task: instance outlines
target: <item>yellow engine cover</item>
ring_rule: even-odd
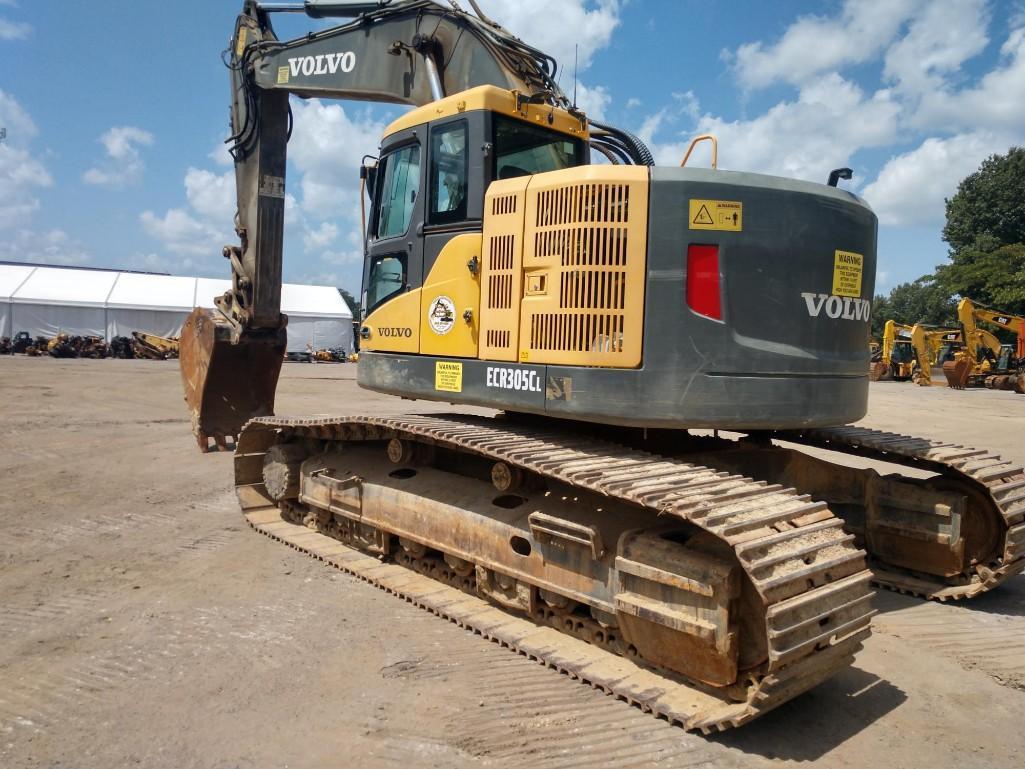
[[[489,188],[485,204],[481,320],[481,358],[492,360],[517,360],[521,362],[632,368],[641,364],[647,240],[648,168],[637,166],[585,166],[493,183]]]

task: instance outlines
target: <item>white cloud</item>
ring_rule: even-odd
[[[986,31],[990,16],[984,0],[946,0],[926,4],[920,13],[911,20],[907,34],[892,45],[885,54],[884,76],[897,84],[898,90],[914,93],[922,93],[942,83],[943,76],[957,72],[962,63],[982,52],[988,43]]]
[[[839,16],[831,18],[813,15],[800,17],[790,25],[778,41],[769,45],[758,42],[741,45],[734,54],[726,53],[726,58],[732,59],[740,84],[748,89],[759,89],[780,81],[800,85],[821,73],[847,65],[863,63],[876,57],[895,37],[903,24],[919,7],[923,0],[846,0]]]
[[[40,203],[34,192],[39,188],[52,186],[52,179],[45,167],[31,152],[30,143],[38,132],[31,117],[12,96],[0,90],[0,126],[7,128],[6,137],[0,144],[0,231],[18,226],[24,227],[31,216],[39,207]]]
[[[606,88],[602,86],[589,87],[579,82],[577,89],[577,106],[592,120],[603,121],[608,107],[611,102],[611,97]],[[566,94],[572,99],[572,91]]]
[[[236,208],[235,181],[233,170],[219,175],[208,171],[190,167],[186,173],[184,181],[187,201],[194,211],[205,218],[217,222],[232,223]]]
[[[0,40],[17,40],[27,38],[31,33],[33,28],[30,24],[21,22],[16,22],[0,17]]]
[[[318,251],[324,249],[338,238],[338,226],[331,222],[322,222],[318,228],[306,231],[303,238],[304,245],[307,251]]]
[[[914,150],[890,158],[873,182],[864,188],[863,195],[873,208],[884,226],[906,226],[922,224],[941,225],[945,215],[944,199],[954,194],[960,180],[976,170],[982,161],[991,154],[1006,152],[1010,143],[1006,140],[987,131],[962,134],[945,139],[930,137]]]
[[[342,251],[326,251],[321,254],[321,260],[331,265],[346,266],[356,265],[362,263],[363,255],[361,250],[350,249]]]
[[[98,140],[105,148],[106,158],[102,163],[87,170],[83,175],[83,181],[89,184],[115,187],[135,183],[141,179],[145,167],[139,152],[139,146],[151,146],[155,140],[151,132],[132,126],[115,126],[106,131]]]
[[[171,271],[182,272],[181,259],[191,262],[188,257],[206,257],[208,265],[213,264],[224,270],[224,264],[215,259],[225,244],[236,243],[238,239],[234,232],[234,219],[236,206],[234,170],[219,174],[189,166],[183,179],[187,207],[173,207],[162,215],[146,209],[140,216],[140,222],[145,230],[156,239],[178,260]],[[285,225],[295,224],[297,220],[296,202],[294,196],[286,193],[285,206]]]
[[[85,247],[62,230],[56,229],[40,232],[26,227],[6,234],[0,241],[0,260],[27,262],[46,264],[79,265],[89,262],[92,258]]]
[[[946,87],[937,87],[924,94],[914,117],[914,123],[921,127],[942,127],[949,130],[988,128],[1012,131],[1021,139],[1025,125],[1025,19],[1021,19],[1017,27],[1010,29],[1006,40],[1000,48],[1000,64],[981,78],[976,84],[957,90]]]
[[[730,121],[707,113],[693,119],[701,111],[692,93],[679,95],[674,106],[648,117],[637,133],[651,145],[658,164],[675,165],[681,161],[692,136],[707,133],[716,135],[719,143],[718,160],[719,168],[759,172],[819,181],[824,181],[831,169],[850,164],[852,156],[861,148],[883,146],[895,141],[899,107],[885,90],[868,96],[857,86],[833,72],[803,85],[796,101],[779,103],[753,119]],[[655,138],[682,117],[694,120],[689,131],[676,134],[683,138],[663,143]],[[692,156],[691,164],[704,165],[709,150],[703,148]]]
[[[25,147],[36,136],[38,131],[31,117],[18,103],[13,96],[0,89],[0,125],[7,129],[4,144],[8,146]]]
[[[289,158],[302,175],[298,184],[302,214],[318,219],[334,219],[358,214],[359,166],[364,155],[375,155],[386,126],[383,122],[373,119],[367,110],[345,109],[341,104],[328,104],[315,99],[307,101],[293,100],[294,129],[289,146]]]
[[[177,256],[188,255],[213,257],[219,253],[223,245],[237,241],[233,231],[233,223],[235,210],[234,177],[233,170],[221,175],[190,167],[185,174],[184,183],[188,208],[178,207],[169,209],[162,216],[148,210],[140,214],[140,221],[147,232],[162,243],[164,247]]]
[[[493,2],[481,3],[482,9],[488,16],[528,44],[552,56],[557,60],[561,72],[560,83],[563,90],[568,93],[572,90],[574,55],[575,45],[578,52],[578,71],[582,72],[590,66],[594,54],[609,44],[613,32],[619,23],[620,3],[616,0],[559,0],[556,7],[550,0],[521,0],[499,3]]]
[[[196,275],[223,279],[227,277],[225,270],[225,260],[221,259],[216,260],[209,258],[209,254],[195,257],[180,255],[170,256],[154,252],[138,253],[130,256],[124,264],[124,268],[154,272],[192,276]]]
[[[166,248],[173,252],[196,255],[215,254],[223,245],[229,241],[224,229],[202,220],[183,208],[171,208],[162,217],[148,210],[141,213],[140,220],[147,232],[162,242]]]

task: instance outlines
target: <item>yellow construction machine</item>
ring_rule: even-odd
[[[165,337],[142,331],[132,331],[132,345],[133,353],[136,358],[143,358],[163,360],[172,359],[179,357],[179,339],[175,337]]]
[[[922,324],[909,325],[898,323],[891,319],[885,323],[882,343],[878,350],[878,355],[873,354],[869,371],[871,380],[892,379],[896,381],[912,381],[922,386],[931,386],[931,368],[944,362],[940,359],[951,355],[951,350],[960,348],[961,342],[961,331],[957,329],[930,327]]]
[[[851,170],[835,169],[824,184],[716,169],[714,139],[711,168],[657,167],[642,140],[587,116],[558,87],[557,63],[476,11],[429,1],[265,3],[249,1],[238,18],[226,57],[233,93],[230,146],[236,168],[238,244],[225,247],[233,282],[213,311],[195,310],[181,335],[181,375],[200,447],[235,448],[235,486],[246,519],[255,529],[686,728],[708,731],[741,725],[845,668],[869,632],[872,581],[940,600],[975,596],[1025,568],[1025,471],[985,451],[845,426],[866,414],[868,333],[876,262],[876,217],[862,199],[837,185]],[[286,318],[280,312],[289,96],[390,101],[414,106],[385,129],[378,157],[360,169],[367,202],[357,383],[372,391],[436,403],[429,413],[273,416],[274,393],[283,356]],[[289,42],[276,40],[269,19],[282,11],[348,19]],[[778,444],[782,441],[914,467],[916,478],[856,468]],[[723,428],[743,434],[739,440],[693,434],[690,428]],[[468,405],[495,408],[496,416],[468,415]]]
[[[949,386],[956,389],[985,386],[993,389],[1012,390],[1020,394],[1025,392],[1025,318],[985,307],[968,298],[962,298],[958,305],[958,318],[961,325],[965,341],[965,348],[951,360],[944,363],[943,368]],[[996,335],[977,324],[982,321],[1015,333],[1015,344],[1002,343]]]

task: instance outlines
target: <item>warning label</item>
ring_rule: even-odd
[[[462,392],[462,363],[454,362],[437,361],[435,375],[435,389],[439,391],[452,392]]]
[[[835,252],[832,294],[837,296],[860,297],[862,288],[863,263],[864,259],[863,255],[852,252],[837,250]]]
[[[742,203],[734,201],[691,199],[689,203],[689,228],[699,230],[742,231],[743,217]]]

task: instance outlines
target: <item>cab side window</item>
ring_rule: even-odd
[[[463,221],[467,215],[467,126],[464,120],[431,130],[431,151],[429,177],[429,222],[441,224]]]
[[[406,279],[404,258],[394,255],[372,257],[370,266],[365,299],[366,309],[368,313],[387,300],[400,293],[405,289]]]
[[[403,235],[408,229],[419,189],[420,177],[420,146],[415,144],[403,147],[386,156],[383,161],[384,169],[383,177],[380,181],[379,207],[376,228],[377,237],[382,239]]]

